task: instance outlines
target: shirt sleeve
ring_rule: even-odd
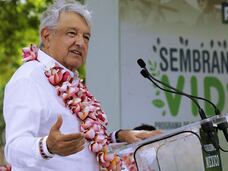
[[[39,130],[40,124],[42,117],[42,113],[47,112],[43,109],[46,104],[42,100],[42,95],[39,91],[35,82],[28,78],[22,78],[16,81],[11,82],[7,85],[5,89],[4,100],[4,105],[3,109],[4,117],[6,124],[6,139],[5,152],[6,160],[11,164],[17,167],[33,167],[39,165],[40,161],[44,160],[41,156],[39,150],[39,141],[41,137],[39,137]]]
[[[117,142],[116,137],[116,132],[118,131],[115,131],[110,134],[111,143],[116,143]]]

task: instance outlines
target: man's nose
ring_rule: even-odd
[[[80,35],[80,34],[76,36],[75,44],[78,46],[82,47],[85,42],[84,43],[83,35]]]

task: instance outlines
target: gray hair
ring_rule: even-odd
[[[74,12],[82,16],[85,20],[89,27],[90,29],[91,27],[91,13],[87,8],[85,5],[82,5],[74,0],[57,0],[50,6],[49,6],[47,10],[42,13],[40,21],[39,33],[41,34],[42,29],[46,28],[53,28],[57,26],[59,18],[61,12]],[[40,46],[42,46],[42,41],[40,37]]]

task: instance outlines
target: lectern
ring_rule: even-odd
[[[219,142],[217,136],[217,125],[223,123],[227,123],[228,115],[225,115],[215,116],[210,118],[187,125],[170,131],[165,132],[157,136],[149,138],[145,140],[132,144],[128,145],[124,144],[116,146],[117,145],[111,145],[109,150],[117,153],[126,160],[126,157],[128,157],[128,163],[123,164],[128,165],[130,160],[135,160],[131,164],[138,168],[139,171],[222,171],[222,167],[219,148],[220,148]],[[207,127],[208,123],[209,124],[213,125],[213,129]],[[126,171],[130,169],[126,167],[132,167],[134,166],[124,166]]]

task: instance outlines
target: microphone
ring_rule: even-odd
[[[137,62],[140,67],[146,69],[145,66],[146,68],[146,65],[144,61],[143,62],[143,58],[142,60],[141,58],[137,60]]]
[[[197,107],[201,118],[202,120],[207,118],[204,111],[203,110],[195,99],[199,97],[194,96],[184,93],[173,87],[153,77],[149,72],[146,67],[146,66],[145,62],[141,59],[138,59],[137,61],[138,65],[142,68],[141,72],[140,72],[142,76],[148,79],[156,86],[160,89],[167,92],[174,93],[179,95],[183,95],[186,97],[187,97],[192,100]],[[219,147],[219,142],[217,134],[215,133],[215,129],[212,122],[210,122],[212,121],[201,124],[202,128],[207,134],[215,148],[218,149]],[[172,90],[170,90],[163,88],[156,83],[157,82],[171,89],[173,89]],[[211,102],[210,101],[205,99],[205,101],[207,101],[211,104],[219,111],[215,105]],[[204,100],[204,98],[199,98],[202,100]],[[228,135],[227,133],[226,135]],[[227,129],[226,130],[227,132]]]
[[[140,73],[142,73],[140,74],[144,76],[143,77],[148,79],[156,86],[160,89],[164,91],[180,95],[183,95],[191,99],[197,107],[199,111],[200,116],[202,120],[205,119],[206,119],[206,117],[205,113],[196,100],[189,95],[178,90],[179,89],[174,88],[167,84],[158,80],[151,75],[147,69],[146,66],[145,62],[141,59],[141,58],[137,60],[138,65],[142,68],[143,68]],[[156,83],[157,82],[173,90],[175,91],[168,90],[163,88]]]
[[[174,90],[179,92],[180,91],[176,89],[167,84],[162,82],[159,80],[158,80],[152,76],[151,75],[147,69],[146,69],[146,65],[144,61],[143,62],[143,58],[142,60],[141,58],[137,60],[137,62],[140,66],[142,68],[146,70],[150,76],[153,79],[161,84],[162,84],[167,87]],[[191,95],[181,92],[182,93],[192,98],[194,98],[206,101],[207,102],[212,105],[215,111],[216,115],[220,115],[220,110],[217,108],[215,104],[208,100],[204,98],[196,96]]]

